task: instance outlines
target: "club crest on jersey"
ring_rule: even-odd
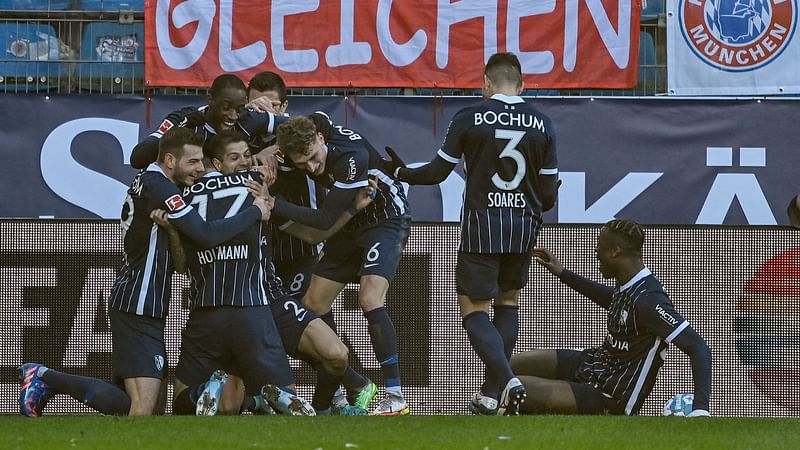
[[[175,126],[174,125],[170,120],[166,119],[160,124],[159,128],[159,132],[164,133],[165,133]]]
[[[163,369],[165,361],[163,356],[161,355],[154,355],[154,364],[157,370],[160,371]]]
[[[687,44],[698,58],[707,64],[721,70],[733,72],[743,72],[753,70],[764,66],[775,60],[788,46],[793,37],[797,23],[797,0],[680,0],[679,5],[679,22],[682,35]]]
[[[624,310],[622,310],[620,315],[619,324],[621,326],[625,324],[627,320],[628,316],[628,311]]]
[[[183,199],[179,194],[175,194],[167,199],[165,203],[167,207],[170,212],[174,212],[182,208],[186,205]]]

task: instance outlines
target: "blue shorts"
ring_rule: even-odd
[[[311,321],[317,318],[313,311],[305,308],[300,301],[300,299],[292,296],[285,296],[281,298],[273,300],[270,305],[275,324],[280,335],[286,353],[298,359],[297,349],[300,340],[305,329]]]
[[[311,277],[319,259],[319,255],[311,255],[280,262],[274,261],[277,276],[281,279],[284,287],[292,296],[298,299],[302,299],[310,284]]]
[[[166,320],[164,319],[142,316],[120,311],[115,308],[109,308],[109,317],[112,334],[112,351],[113,379],[116,384],[122,385],[122,381],[126,379],[141,377],[165,379],[167,364],[164,336]]]
[[[323,251],[323,255],[314,272],[318,276],[341,283],[358,282],[361,276],[370,275],[378,275],[390,281],[393,279],[409,235],[411,222],[410,218],[384,220],[375,225],[358,229],[354,231],[341,231],[326,241]]]
[[[490,300],[496,298],[499,292],[521,289],[527,284],[531,259],[531,252],[523,253],[509,253],[505,254],[497,253],[482,254],[478,253],[468,253],[459,251],[457,257],[456,280],[458,294],[467,296],[473,300]]]
[[[572,350],[566,349],[556,349],[557,359],[556,378],[568,382],[571,388],[576,401],[576,404],[579,414],[588,415],[620,415],[624,414],[624,405],[620,404],[613,398],[602,392],[600,389],[589,383],[579,381],[576,376],[578,369],[583,363],[586,357],[585,351]]]
[[[239,307],[229,306],[199,308],[192,311],[182,333],[181,353],[176,371],[176,378],[188,386],[200,384],[206,381],[215,370],[222,369],[243,379],[247,395],[257,395],[265,384],[274,384],[280,386],[288,386],[294,382],[293,375],[272,316],[270,306]]]

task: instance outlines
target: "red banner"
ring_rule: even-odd
[[[303,0],[146,0],[146,78],[149,86],[208,86],[220,72],[235,73],[246,80],[262,70],[279,72],[291,87],[329,86],[479,88],[482,84],[482,69],[489,56],[499,51],[515,52],[520,58],[527,88],[622,88],[635,86],[637,79],[640,1],[634,0],[462,0],[453,2],[430,0],[341,0],[337,1]]]

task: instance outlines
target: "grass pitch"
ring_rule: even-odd
[[[155,417],[145,418],[86,416],[49,416],[33,419],[16,416],[0,416],[0,449],[175,449],[194,448],[277,449],[528,449],[674,449],[679,448],[716,449],[791,449],[800,446],[800,419],[713,418],[605,417],[550,416],[526,417],[425,416],[389,417],[270,417],[256,416],[200,418],[196,417]]]

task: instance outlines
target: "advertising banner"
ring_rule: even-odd
[[[668,92],[672,95],[775,95],[800,93],[800,40],[797,36],[799,0],[668,0],[667,17]]]
[[[383,0],[297,1],[147,0],[145,10],[146,43],[145,62],[147,84],[153,86],[209,86],[216,76],[227,71],[248,78],[263,70],[277,71],[290,86],[303,87],[321,86],[479,88],[482,84],[483,67],[489,55],[507,50],[519,55],[527,88],[622,88],[636,85],[638,57],[640,2],[633,0],[538,1],[510,0],[465,0],[455,1],[419,0],[399,1]]]
[[[545,222],[576,223],[603,223],[618,216],[652,224],[787,224],[786,205],[800,189],[795,172],[800,163],[797,141],[786,138],[800,112],[799,100],[759,100],[538,98],[529,100],[554,121],[561,185],[557,207],[545,214]],[[0,202],[0,217],[118,218],[128,187],[136,171],[128,165],[132,148],[171,111],[187,105],[202,105],[203,97],[156,97],[149,100],[132,97],[0,95],[0,121],[16,126],[0,128],[0,139],[11,162],[0,167],[0,191],[6,194]],[[326,111],[335,123],[355,129],[381,151],[387,144],[396,149],[409,166],[431,161],[441,144],[451,117],[460,109],[482,100],[472,97],[429,98],[421,97],[302,97],[290,97],[291,114],[306,114],[319,110]],[[439,186],[408,186],[411,213],[416,221],[459,222],[465,175],[460,166]]]
[[[664,286],[677,310],[706,341],[712,352],[711,412],[715,416],[800,417],[800,323],[797,319],[800,278],[796,231],[771,227],[663,226],[645,228],[644,261]],[[111,333],[106,312],[108,295],[121,260],[120,227],[113,221],[0,220],[0,289],[5,295],[0,309],[0,414],[18,413],[18,366],[25,362],[36,362],[75,374],[111,379]],[[467,401],[482,383],[484,370],[463,329],[456,298],[455,275],[458,226],[443,224],[414,225],[385,302],[397,329],[400,368],[404,392],[414,414],[468,414]],[[537,349],[582,348],[600,345],[607,334],[606,312],[534,264],[520,298],[519,337],[515,352]],[[381,368],[370,343],[367,323],[358,304],[358,285],[348,285],[333,306],[339,333],[350,348],[351,367],[373,380],[381,380]],[[547,225],[542,229],[539,240],[575,272],[602,283],[594,250],[599,226]],[[653,391],[640,412],[645,415],[658,415],[671,395],[693,391],[690,359],[672,345]],[[172,383],[180,349],[180,332],[188,316],[186,278],[175,274],[166,332],[168,381]],[[50,400],[44,415],[92,412],[89,408],[63,394]],[[314,381],[313,371],[299,361],[292,361],[300,394],[310,399]]]

